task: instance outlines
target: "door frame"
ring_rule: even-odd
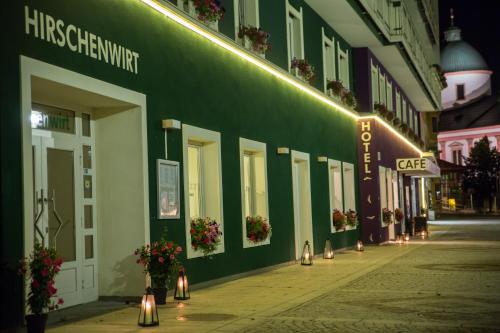
[[[148,243],[150,239],[150,231],[149,222],[150,218],[149,209],[148,155],[147,144],[147,120],[146,95],[87,76],[31,58],[21,55],[20,60],[21,84],[21,113],[23,172],[23,201],[24,223],[24,255],[28,256],[34,247],[33,208],[32,139],[31,117],[32,101],[32,91],[31,80],[33,76],[52,81],[65,85],[132,104],[140,108],[141,116],[141,156],[137,157],[141,160],[142,168],[142,207],[144,226],[144,243]]]
[[[306,166],[306,179],[307,183],[304,185],[308,187],[307,197],[301,198],[301,202],[305,202],[308,207],[308,220],[307,231],[310,235],[309,243],[314,252],[314,239],[312,220],[311,190],[311,183],[310,160],[309,154],[293,150],[291,152],[291,163],[292,185],[294,228],[295,258],[296,260],[300,259],[302,246],[300,243],[301,238],[300,225],[301,223],[296,213],[296,209],[299,207],[295,193],[298,188],[295,171],[295,163],[298,161]]]

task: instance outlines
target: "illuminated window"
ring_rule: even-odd
[[[268,219],[268,202],[267,179],[267,169],[266,146],[264,143],[246,139],[240,137],[240,158],[242,207],[242,215],[243,231],[244,247],[249,247],[255,244],[247,242],[246,231],[246,217],[250,216],[253,217],[260,216]],[[269,244],[268,240],[259,244]]]
[[[402,122],[406,124],[407,124],[407,103],[405,99],[402,99]]]
[[[329,173],[328,171],[329,183],[330,209],[330,218],[332,215],[334,210],[337,209],[340,211],[344,211],[343,198],[342,172],[341,162],[336,160],[332,160],[328,159],[328,165]],[[335,234],[336,230],[332,224],[334,223],[330,223],[331,232]]]
[[[385,75],[380,72],[379,73],[379,97],[380,103],[381,103],[387,106],[386,83]]]
[[[348,51],[347,49],[344,53],[340,47],[340,45],[337,41],[338,64],[339,68],[339,79],[343,84],[344,87],[349,90],[350,89],[349,68],[349,62]]]
[[[462,165],[463,160],[462,155],[462,150],[460,149],[456,149],[452,151],[452,153],[453,163],[458,165]]]
[[[234,0],[235,16],[235,23],[236,29],[239,29],[239,26],[253,27],[260,28],[259,19],[259,0]]]
[[[342,165],[343,179],[344,189],[343,193],[344,197],[344,210],[346,211],[350,209],[356,211],[355,194],[355,186],[356,188],[354,173],[354,165],[349,163],[343,162]]]
[[[190,209],[189,214],[190,218],[195,218],[205,216],[204,212],[202,199],[203,195],[202,190],[202,178],[203,176],[202,171],[203,171],[201,162],[202,160],[202,144],[195,142],[190,142],[188,149],[188,163],[189,167],[188,172],[189,199]]]
[[[335,45],[333,37],[331,39],[326,36],[322,27],[322,32],[323,54],[323,61],[324,83],[324,88],[326,93],[326,88],[328,81],[332,81],[336,80],[335,67],[335,50],[334,45]]]
[[[393,111],[394,111],[393,104],[393,90],[392,83],[389,82],[389,80],[387,80],[387,103],[386,105],[388,110]]]
[[[372,103],[372,108],[374,107],[375,103],[378,103],[380,99],[379,98],[379,86],[378,88],[379,82],[378,75],[379,73],[377,68],[372,62],[371,67],[371,83]]]
[[[290,69],[292,59],[296,58],[299,59],[304,59],[303,33],[302,16],[302,7],[299,12],[287,2],[287,32],[288,54],[288,68]]]

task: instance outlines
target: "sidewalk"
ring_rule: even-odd
[[[337,254],[334,260],[317,259],[312,266],[293,265],[192,292],[190,301],[175,304],[170,296],[167,305],[159,307],[160,326],[146,329],[137,327],[138,307],[132,306],[85,320],[51,328],[47,332],[271,332],[376,332],[497,332],[500,327],[500,265],[498,261],[500,250],[500,241],[491,240],[492,230],[498,235],[500,225],[481,225],[485,239],[461,240],[451,231],[449,225],[432,226],[431,241],[413,241],[407,245],[368,246],[363,253],[353,251]],[[447,242],[446,235],[455,235]],[[432,239],[438,240],[434,245]],[[468,228],[462,225],[458,228]]]

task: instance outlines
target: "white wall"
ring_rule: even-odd
[[[490,78],[491,72],[487,71],[469,71],[467,72],[447,73],[445,75],[448,85],[446,89],[442,90],[442,105],[444,109],[452,107],[455,103],[462,104],[467,102],[484,94],[491,94],[491,83]],[[456,90],[456,85],[460,84],[464,84],[465,94],[465,100],[457,101]]]

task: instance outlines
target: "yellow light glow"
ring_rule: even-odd
[[[400,139],[403,141],[413,149],[420,155],[420,158],[423,154],[423,152],[416,146],[410,141],[400,133],[394,129],[391,125],[388,124],[378,116],[363,116],[358,118],[361,120],[368,119],[374,119],[378,121],[380,123],[386,128],[394,134]]]
[[[160,3],[154,0],[140,0],[144,3],[169,18],[210,41],[258,67],[304,92],[314,98],[345,114],[356,121],[363,119],[375,119],[393,133],[400,139],[407,144],[422,156],[423,152],[390,125],[377,116],[364,116],[360,117],[357,113],[346,108],[327,97],[322,93],[294,78],[287,72],[268,63],[261,58],[225,40],[179,14],[174,10],[168,7],[168,5]]]

